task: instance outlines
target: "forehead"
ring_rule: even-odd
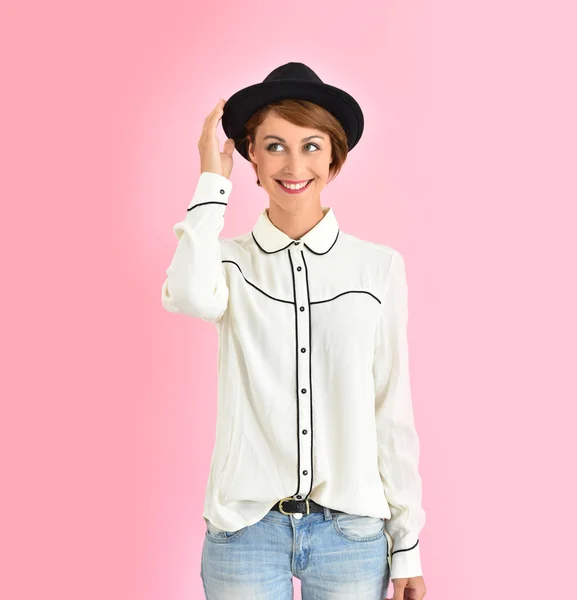
[[[299,142],[304,137],[316,134],[323,135],[319,130],[309,127],[302,127],[291,123],[283,118],[273,114],[269,113],[258,128],[258,136],[261,138],[266,135],[277,135],[291,141]]]

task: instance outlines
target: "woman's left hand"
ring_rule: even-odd
[[[422,576],[417,576],[419,577],[392,579],[394,587],[394,594],[392,600],[422,600],[427,592],[424,580]],[[387,597],[385,600],[389,600]]]

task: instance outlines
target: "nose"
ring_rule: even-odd
[[[289,154],[283,173],[293,179],[297,180],[310,178],[307,166],[308,161],[307,157],[297,154]]]

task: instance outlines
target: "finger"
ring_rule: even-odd
[[[406,586],[403,584],[396,584],[394,588],[394,594],[392,600],[404,600],[404,591]]]
[[[209,128],[216,127],[216,126],[222,115],[223,111],[224,101],[223,99],[219,99],[219,101],[209,116]]]
[[[216,128],[218,121],[222,115],[222,111],[224,103],[223,99],[221,98],[209,115],[205,118],[202,133],[212,135]]]
[[[223,149],[223,153],[229,155],[227,156],[232,156],[235,146],[234,139],[230,138],[228,138],[224,143]]]
[[[224,103],[224,99],[220,98],[212,110],[206,118],[206,120],[210,120],[222,107]]]

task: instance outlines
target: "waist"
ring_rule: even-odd
[[[325,507],[311,499],[301,500],[294,499],[289,497],[280,500],[270,509],[278,511],[284,514],[291,514],[300,513],[298,514],[320,513],[324,512]],[[330,509],[331,512],[340,513],[344,512],[338,510]]]

